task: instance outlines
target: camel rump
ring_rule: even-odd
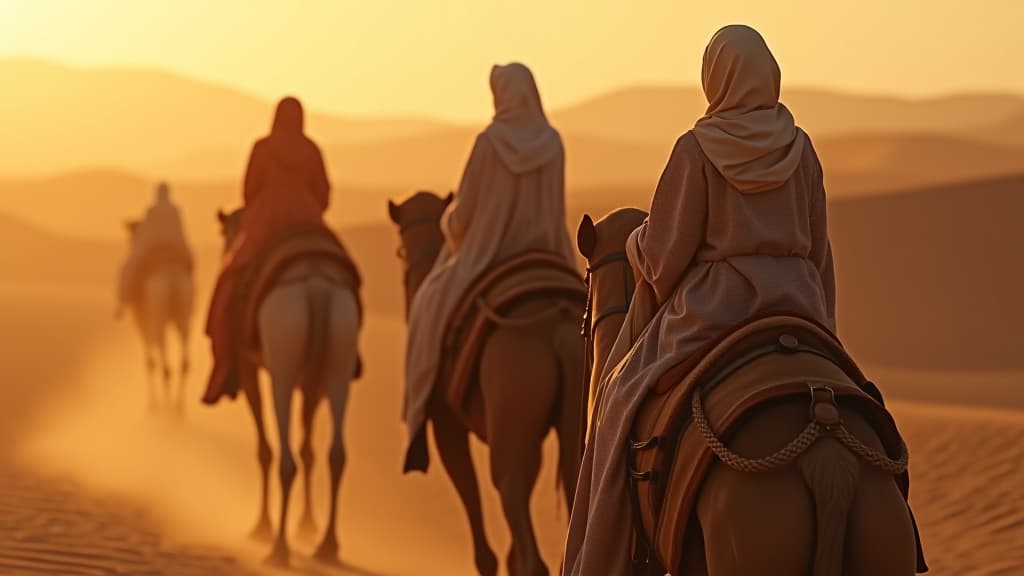
[[[561,256],[543,251],[530,251],[512,257],[496,264],[482,273],[462,296],[448,324],[445,334],[439,376],[447,402],[458,418],[477,436],[486,441],[486,432],[480,424],[484,422],[483,405],[476,379],[481,353],[490,333],[504,322],[516,322],[503,319],[511,310],[529,300],[543,299],[568,304],[572,310],[582,310],[586,302],[587,292],[580,273],[567,265]],[[552,311],[557,310],[558,304],[553,304]]]
[[[906,446],[879,393],[832,334],[812,322],[795,317],[777,316],[752,321],[665,373],[637,411],[629,442],[629,473],[635,521],[634,558],[651,555],[669,572],[678,575],[685,564],[684,551],[702,549],[689,540],[700,536],[695,517],[695,504],[703,481],[716,456],[709,433],[727,444],[731,434],[759,407],[781,399],[807,396],[809,421],[821,426],[821,436],[830,436],[839,430],[838,407],[855,411],[868,420],[880,438],[888,459],[905,462]],[[903,498],[908,498],[909,478],[905,468],[894,476]],[[926,570],[915,521],[919,572]]]
[[[179,245],[163,244],[152,246],[144,251],[139,257],[138,261],[133,270],[129,271],[129,277],[124,280],[127,284],[125,288],[126,302],[135,305],[139,304],[142,287],[151,275],[160,270],[177,269],[185,272],[190,278],[194,270],[194,263],[190,253]]]
[[[354,261],[341,241],[329,230],[319,226],[309,226],[294,229],[279,235],[266,246],[247,269],[241,279],[230,309],[231,327],[235,332],[232,341],[237,343],[236,356],[240,382],[254,382],[261,362],[260,345],[258,325],[259,307],[266,294],[274,287],[282,272],[299,258],[319,257],[342,274],[342,283],[350,289],[355,297],[362,317],[362,302],[360,297],[361,277]],[[362,360],[358,356],[353,378],[359,378],[362,373]],[[227,392],[232,398],[237,394],[237,390]]]

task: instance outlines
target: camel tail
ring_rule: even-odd
[[[860,464],[855,455],[835,439],[823,438],[813,444],[798,460],[798,465],[803,477],[813,496],[816,513],[817,534],[812,576],[843,576],[844,543],[846,535],[848,513],[854,498],[860,474]]]
[[[329,336],[329,324],[331,313],[331,296],[329,288],[319,283],[314,283],[309,287],[307,292],[309,300],[309,332],[307,342],[307,348],[306,369],[302,386],[305,403],[315,403],[320,396],[321,391],[317,389],[323,382]]]

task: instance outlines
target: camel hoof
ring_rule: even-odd
[[[273,538],[274,534],[272,526],[269,518],[264,518],[256,524],[256,526],[250,531],[249,536],[250,539],[261,542],[270,542]]]
[[[288,568],[289,566],[290,554],[287,546],[283,541],[278,541],[275,545],[271,553],[263,560],[263,564],[269,566],[277,568]]]
[[[339,547],[337,542],[328,539],[323,541],[313,554],[313,558],[319,563],[331,566],[340,566],[339,553]]]
[[[497,557],[492,550],[488,549],[486,551],[476,556],[475,562],[478,572],[481,576],[497,576],[499,571],[499,562]]]

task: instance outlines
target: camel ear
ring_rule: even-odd
[[[388,202],[388,211],[389,217],[393,223],[398,224],[400,223],[400,207],[390,200]]]
[[[446,208],[451,205],[454,200],[455,195],[453,191],[450,191],[443,201],[445,208]]]
[[[595,225],[589,214],[584,214],[577,232],[577,247],[581,255],[588,259],[591,257],[596,246],[597,236]]]
[[[226,221],[228,216],[224,213],[222,209],[218,209],[217,214],[217,218],[219,222],[223,225]]]

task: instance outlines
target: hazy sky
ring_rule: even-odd
[[[570,103],[617,86],[651,83],[697,84],[703,46],[718,27],[737,21],[760,28],[782,65],[784,81],[794,85],[914,95],[987,90],[1024,92],[1024,2],[1013,0],[666,0],[277,0],[0,0],[0,56],[30,56],[89,66],[143,66],[175,71],[239,88],[269,98],[293,92],[318,109],[351,114],[423,114],[477,120],[489,114],[487,74],[492,63],[519,59],[533,68],[548,106]]]

